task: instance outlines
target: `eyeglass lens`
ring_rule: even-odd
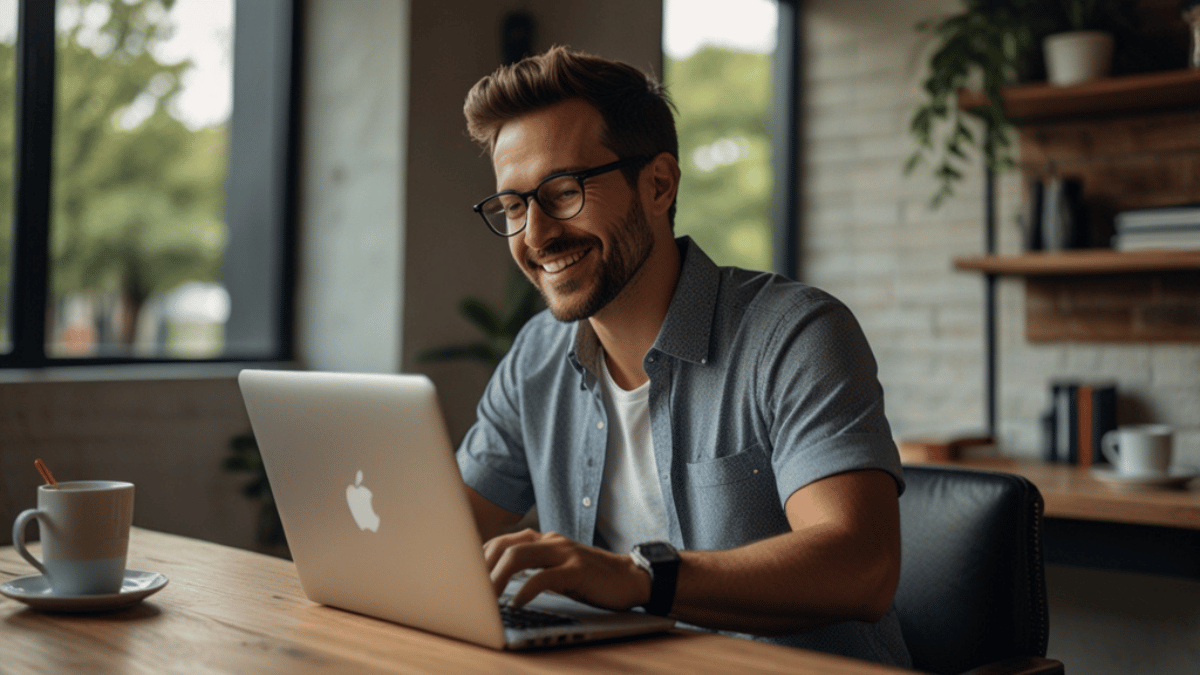
[[[573,176],[556,176],[540,184],[532,198],[538,202],[539,207],[546,215],[556,219],[568,219],[575,216],[582,210],[584,201],[584,190],[581,182]],[[517,194],[502,194],[488,200],[481,205],[481,211],[492,228],[503,234],[512,234],[518,232],[525,226],[528,209],[528,200]]]

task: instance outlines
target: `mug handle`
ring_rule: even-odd
[[[44,575],[47,575],[47,571],[42,562],[36,558],[27,550],[25,542],[25,531],[28,521],[42,514],[38,509],[28,509],[20,513],[14,522],[12,539],[14,546],[21,555]]]
[[[1118,435],[1117,430],[1110,430],[1103,435],[1101,441],[1101,447],[1102,453],[1107,460],[1115,467],[1119,466]]]

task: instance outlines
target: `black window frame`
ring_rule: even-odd
[[[234,302],[225,329],[225,353],[219,357],[200,359],[120,356],[54,357],[46,354],[47,303],[50,280],[49,235],[51,212],[56,40],[55,21],[57,2],[21,0],[18,6],[16,76],[10,328],[11,352],[0,353],[0,368],[32,368],[119,364],[256,362],[292,360],[294,352],[297,200],[304,0],[241,0],[235,3],[234,40],[234,102],[231,123],[225,214],[228,233],[223,276]]]
[[[802,230],[800,189],[801,183],[801,73],[802,59],[801,0],[776,0],[778,7],[777,38],[774,65],[773,134],[775,151],[772,160],[773,173],[772,224],[775,272],[791,279],[798,279],[802,271],[799,262],[800,234]]]

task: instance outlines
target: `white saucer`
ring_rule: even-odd
[[[120,592],[110,594],[71,596],[54,595],[45,576],[37,575],[17,578],[0,585],[0,593],[26,604],[35,609],[51,612],[73,612],[77,613],[111,611],[131,606],[167,586],[168,578],[160,573],[126,569]]]
[[[1091,475],[1098,480],[1113,485],[1136,487],[1176,487],[1184,485],[1200,475],[1200,471],[1190,466],[1180,466],[1172,467],[1167,473],[1159,474],[1139,474],[1133,475],[1123,474],[1111,467],[1100,466],[1091,468]]]

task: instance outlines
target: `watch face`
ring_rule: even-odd
[[[672,547],[667,544],[656,542],[639,545],[638,550],[649,562],[671,561],[677,559],[677,554]]]

